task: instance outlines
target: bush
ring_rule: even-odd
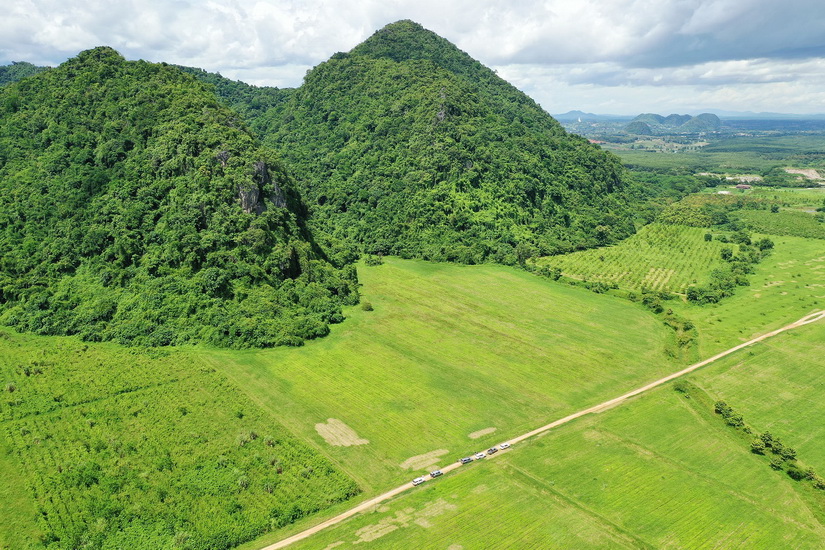
[[[374,309],[372,304],[368,301],[364,301],[361,305],[361,309],[364,311],[373,311]]]
[[[372,256],[374,255],[369,255],[365,258],[364,262],[366,266],[376,266],[384,264],[382,255]]]
[[[803,479],[806,475],[804,471],[800,469],[796,464],[790,464],[786,470],[788,475],[793,479],[797,481]]]
[[[764,455],[766,451],[766,445],[761,439],[757,438],[752,441],[751,446],[751,452],[757,454]]]
[[[791,447],[784,447],[780,452],[780,456],[786,460],[792,460],[796,459],[797,455],[796,450]]]

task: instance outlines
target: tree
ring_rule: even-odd
[[[796,464],[790,464],[787,468],[787,472],[788,476],[797,481],[802,480],[805,476],[805,472],[799,468]]]
[[[769,250],[774,248],[774,244],[772,240],[766,237],[761,239],[755,243],[759,250],[764,251]]]
[[[751,444],[751,451],[756,454],[764,455],[766,451],[766,446],[763,440],[759,438],[755,438]]]

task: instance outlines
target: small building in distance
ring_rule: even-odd
[[[753,188],[751,187],[753,186],[746,184],[738,184],[737,186],[736,184],[736,189],[744,190]]]

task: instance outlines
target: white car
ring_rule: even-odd
[[[419,477],[412,480],[413,487],[421,484],[424,483],[425,479],[423,477]]]
[[[481,452],[475,454],[475,459],[482,459],[486,457],[485,453]]]
[[[499,448],[503,450],[509,448],[510,448],[511,445],[508,443],[503,443],[499,445]]]

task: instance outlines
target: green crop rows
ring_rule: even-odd
[[[0,375],[5,382],[0,410],[0,434],[16,452],[15,482],[27,484],[33,491],[39,525],[29,531],[42,533],[42,542],[60,548],[99,547],[158,548],[228,548],[356,494],[359,489],[324,458],[288,433],[273,417],[262,412],[213,369],[200,367],[185,353],[149,353],[102,345],[87,346],[70,339],[25,337],[4,332],[0,334]]]
[[[560,268],[565,276],[576,279],[616,284],[622,288],[639,291],[645,289],[683,293],[690,284],[702,283],[712,269],[723,266],[720,251],[725,245],[716,240],[706,241],[704,236],[709,230],[678,225],[668,225],[655,223],[644,227],[634,236],[615,246],[578,252],[566,255],[549,257],[539,260],[537,264]]]

